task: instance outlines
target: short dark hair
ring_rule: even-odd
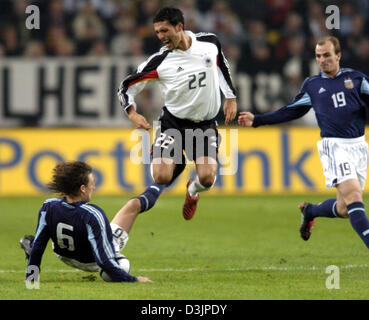
[[[164,7],[157,12],[153,19],[153,23],[164,21],[168,21],[171,25],[176,26],[180,21],[184,26],[184,17],[182,12],[180,9],[172,7]]]
[[[64,195],[73,196],[78,196],[80,192],[81,185],[87,185],[89,181],[88,175],[92,172],[92,167],[84,162],[80,161],[75,161],[71,162],[62,162],[58,164],[54,167],[53,172],[52,181],[46,185],[50,191]]]
[[[317,41],[317,45],[323,45],[327,42],[331,42],[333,44],[334,48],[335,54],[337,54],[341,52],[341,48],[340,44],[339,39],[333,36],[327,36],[322,38]]]

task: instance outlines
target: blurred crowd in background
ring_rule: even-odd
[[[343,55],[341,66],[353,67],[369,75],[369,0],[336,1],[330,0],[194,0],[163,1],[159,0],[28,0],[0,0],[0,57],[29,57],[34,58],[47,57],[86,56],[116,56],[121,57],[146,56],[156,52],[161,46],[153,31],[152,17],[159,8],[165,5],[178,6],[185,14],[185,28],[197,32],[212,32],[218,35],[223,47],[224,52],[235,72],[244,72],[251,76],[262,71],[267,73],[276,72],[286,75],[293,80],[295,74],[300,76],[294,80],[300,85],[303,77],[309,76],[311,61],[314,57],[315,41],[322,36],[335,35],[341,40]],[[31,4],[38,5],[41,13],[40,30],[25,29],[26,7]],[[326,20],[329,15],[325,12],[326,6],[336,4],[340,11],[340,28],[329,30],[326,26]]]

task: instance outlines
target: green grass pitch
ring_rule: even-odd
[[[130,240],[123,253],[131,260],[131,274],[151,277],[153,283],[106,283],[96,274],[91,274],[73,269],[59,261],[52,252],[50,243],[44,255],[39,290],[27,289],[24,280],[25,261],[24,254],[19,245],[19,239],[26,234],[34,234],[36,225],[38,209],[46,197],[1,198],[0,203],[0,300],[31,299],[78,300],[83,299],[158,300],[203,300],[320,299],[369,299],[369,252],[352,228],[348,219],[318,219],[311,238],[306,242],[301,239],[298,232],[300,221],[298,205],[302,200],[317,202],[324,200],[324,196],[213,196],[201,195],[198,210],[192,221],[184,221],[181,212],[184,197],[169,196],[164,193],[152,210],[138,217],[130,235]],[[95,197],[92,202],[103,208],[110,219],[121,206],[127,201],[128,197]],[[327,277],[326,268],[331,265],[339,267],[339,289],[327,289],[326,284]]]

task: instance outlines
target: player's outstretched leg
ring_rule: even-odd
[[[117,253],[121,252],[127,243],[129,238],[128,233],[129,233],[136,218],[138,214],[149,210],[153,207],[163,191],[167,185],[159,185],[154,183],[147,187],[145,191],[135,198],[128,201],[125,206],[120,209],[111,222],[111,226],[113,235],[113,242]]]
[[[197,208],[197,204],[199,200],[199,195],[198,193],[192,196],[190,195],[189,188],[190,185],[196,181],[194,179],[190,179],[187,184],[187,189],[185,202],[183,206],[183,210],[182,211],[184,219],[189,220],[193,217],[195,213]]]
[[[312,232],[312,229],[315,224],[315,222],[314,218],[310,218],[307,213],[307,207],[312,205],[311,204],[307,202],[302,202],[299,206],[299,208],[301,212],[301,223],[299,231],[301,236],[303,240],[307,241],[310,237]]]
[[[26,257],[26,259],[29,259],[30,254],[32,249],[32,245],[34,240],[34,236],[32,235],[27,235],[29,236],[25,236],[20,239],[20,245],[23,250],[24,250]]]

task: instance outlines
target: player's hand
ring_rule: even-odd
[[[236,99],[226,99],[224,103],[223,109],[225,118],[225,125],[227,125],[232,121],[233,121],[236,116],[237,112],[237,104]]]
[[[240,126],[247,127],[251,127],[253,124],[254,118],[254,114],[253,114],[249,112],[241,112],[238,118],[238,123]]]
[[[152,280],[147,277],[138,276],[138,278],[137,276],[138,282],[152,282]]]
[[[133,124],[135,128],[139,129],[143,128],[142,129],[148,130],[151,129],[151,125],[147,122],[146,118],[140,114],[139,114],[135,111],[133,107],[131,107],[128,112],[128,117]]]

